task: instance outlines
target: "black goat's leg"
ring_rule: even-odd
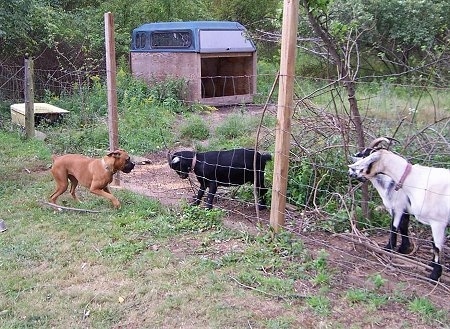
[[[214,197],[217,190],[217,184],[215,183],[211,183],[208,188],[207,199],[206,204],[206,208],[208,209],[212,209],[213,205]]]
[[[194,196],[194,199],[193,204],[198,206],[200,203],[202,198],[203,198],[205,191],[206,188],[202,183],[198,191],[197,196]]]
[[[256,188],[258,195],[258,209],[261,210],[267,209],[266,203],[265,196],[268,190],[269,189],[264,186],[264,173],[262,172],[260,172],[256,183],[257,184]]]

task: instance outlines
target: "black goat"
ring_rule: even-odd
[[[211,210],[213,201],[218,186],[226,186],[241,185],[245,183],[255,183],[258,195],[258,206],[260,210],[266,208],[265,198],[264,197],[268,190],[264,185],[264,173],[266,162],[272,159],[271,154],[262,154],[252,149],[234,149],[232,150],[201,152],[185,151],[179,151],[172,154],[168,154],[168,161],[171,168],[183,179],[187,178],[190,172],[194,172],[200,184],[200,188],[196,197],[194,197],[194,204],[199,205],[207,187],[208,189],[206,207]],[[256,182],[254,175],[256,171]]]

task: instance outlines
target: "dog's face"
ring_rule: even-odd
[[[119,170],[125,173],[130,173],[133,169],[135,165],[131,160],[129,155],[123,150],[115,150],[115,151],[108,153],[107,156],[112,158],[114,161],[113,166],[115,170],[119,171]]]

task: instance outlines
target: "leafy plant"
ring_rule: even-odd
[[[191,115],[186,117],[186,121],[181,125],[180,130],[180,136],[181,138],[201,140],[206,140],[210,136],[210,132],[208,127],[204,120],[200,116],[196,115]]]
[[[173,109],[164,105],[164,97],[170,97],[171,86],[176,86],[178,82],[165,82],[168,86],[165,95],[161,94],[161,87],[151,87],[120,69],[117,76],[119,112],[119,146],[131,153],[143,153],[160,149],[172,143],[173,138],[170,127],[174,119]],[[77,93],[58,97],[50,93],[47,94],[47,101],[71,111],[61,125],[40,127],[46,133],[48,143],[56,153],[81,153],[89,155],[100,155],[109,148],[108,127],[106,117],[106,90],[104,82],[98,76],[91,77],[92,85],[86,85],[79,89]],[[159,95],[157,100],[154,95]]]
[[[187,88],[187,83],[184,79],[180,78],[171,77],[166,79],[162,81],[155,81],[151,83],[150,93],[155,102],[159,105],[161,105],[174,112],[181,112],[186,109],[183,105],[183,100],[187,99],[186,98]]]
[[[370,278],[374,285],[376,290],[378,290],[385,285],[385,284],[387,280],[388,279],[384,279],[380,274],[375,274],[370,277]]]
[[[176,219],[174,223],[172,223],[173,229],[179,232],[201,232],[219,227],[222,225],[221,220],[224,214],[223,211],[218,208],[214,208],[209,210],[205,208],[197,206],[184,206],[179,218]]]
[[[438,320],[443,323],[447,321],[447,317],[446,317],[445,313],[440,310],[438,310],[435,306],[429,299],[421,297],[416,297],[410,301],[408,307],[411,312],[417,313],[421,316],[428,321],[434,320]]]
[[[314,311],[316,313],[322,316],[326,316],[330,313],[331,309],[331,304],[329,299],[325,296],[318,295],[316,296],[311,296],[307,298],[307,303]]]
[[[240,137],[248,133],[248,129],[249,125],[248,126],[249,119],[244,116],[240,114],[232,114],[225,119],[220,125],[216,127],[215,133],[217,136],[221,136],[221,138],[228,139],[235,139]]]

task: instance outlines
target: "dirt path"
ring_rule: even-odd
[[[157,199],[163,204],[169,206],[173,206],[179,204],[181,200],[185,200],[193,196],[193,191],[188,180],[183,180],[179,178],[173,170],[171,170],[167,163],[167,159],[164,152],[151,154],[144,158],[138,157],[133,160],[137,163],[134,169],[131,173],[121,175],[121,182],[124,187],[136,193]],[[148,163],[143,164],[144,160]]]

